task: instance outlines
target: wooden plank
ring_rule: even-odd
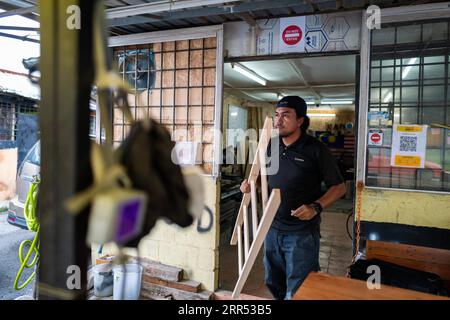
[[[237,243],[237,230],[243,222],[243,208],[244,206],[248,206],[250,202],[250,195],[251,194],[247,193],[243,195],[243,197],[238,214],[237,219],[236,217],[236,222],[232,236],[230,243],[230,245],[236,245]]]
[[[247,259],[248,257],[250,244],[249,239],[249,229],[248,210],[248,206],[244,205],[243,210],[243,218],[244,238],[244,242],[245,258]]]
[[[189,63],[190,68],[202,68],[203,53],[202,50],[191,50],[190,52]]]
[[[163,42],[163,51],[165,52],[170,51],[174,51],[175,49],[175,43],[174,41],[170,41],[168,42]]]
[[[253,180],[256,181],[259,175],[260,170],[259,151],[260,149],[266,151],[270,140],[264,139],[264,131],[258,144],[257,148],[253,162],[250,172],[248,180],[251,181]],[[242,218],[243,212],[243,205],[246,204],[247,206],[251,199],[251,194],[244,194],[243,197],[236,221],[235,227],[232,236],[230,243],[231,245],[235,245],[237,242],[237,226],[242,224],[243,216]],[[266,130],[268,138],[270,137],[273,129],[273,122],[271,117],[266,117],[264,124],[263,130]]]
[[[187,51],[183,51],[181,52],[177,52],[176,54],[175,61],[175,65],[177,69],[186,69],[188,68],[189,60],[189,52]]]
[[[181,88],[175,90],[175,105],[178,106],[187,106],[187,99],[188,93],[187,88]],[[187,115],[186,113],[185,117],[186,119],[186,115]]]
[[[369,289],[365,281],[357,280],[344,277],[339,277],[323,273],[311,272],[294,295],[293,300],[314,300],[318,299],[333,300],[450,300],[449,298],[398,288],[392,287],[385,285],[381,285],[381,289]]]
[[[174,71],[163,71],[163,75],[162,86],[164,88],[170,88],[174,87]]]
[[[218,290],[213,293],[212,301],[213,300],[234,300],[232,297],[232,293],[231,291],[223,290]],[[240,294],[237,300],[270,300],[265,298],[252,295],[244,294]]]
[[[251,200],[252,218],[253,238],[254,240],[258,227],[258,218],[257,209],[258,203],[256,193],[256,181],[254,180],[250,180],[251,196]]]
[[[267,205],[268,197],[268,186],[267,175],[267,171],[265,166],[261,166],[261,178],[260,176],[261,184],[261,189],[262,203],[262,207],[264,211],[266,206]],[[260,161],[262,162],[262,158]],[[261,151],[260,154],[261,156]]]
[[[205,67],[203,75],[204,76],[203,81],[203,85],[206,86],[214,86],[215,84],[216,76],[216,72],[215,68],[206,68]]]
[[[201,283],[196,281],[186,280],[182,280],[177,282],[164,280],[150,276],[147,274],[143,274],[142,279],[142,281],[151,284],[156,284],[158,285],[185,291],[191,292],[195,292],[197,293],[201,291]]]
[[[205,38],[204,43],[204,47],[207,48],[216,48],[217,44],[216,43],[216,37],[211,37],[209,38]]]
[[[242,227],[241,225],[238,229],[238,267],[239,275],[241,274],[243,266],[244,261],[243,257],[242,248]]]
[[[208,49],[204,51],[204,67],[215,67],[216,63],[216,49]]]
[[[251,246],[248,258],[245,262],[244,266],[234,289],[232,296],[234,298],[238,297],[248,277],[250,271],[254,263],[260,249],[264,241],[266,235],[272,223],[274,217],[278,209],[281,200],[280,193],[280,189],[273,189],[266,208],[263,215],[262,219]]]
[[[215,112],[214,106],[205,106],[201,109],[203,109],[203,124],[214,124],[214,120]]]
[[[450,251],[448,250],[411,245],[385,242],[368,240],[366,243],[366,259],[377,259],[402,266],[422,271],[434,273],[440,276],[443,280],[448,281],[450,280]]]
[[[203,90],[203,105],[215,105],[215,87],[204,87]]]
[[[189,105],[200,106],[202,103],[202,88],[189,88]],[[200,120],[202,119],[197,119]]]
[[[165,106],[173,106],[174,102],[174,89],[163,89],[162,92],[162,105]]]
[[[176,267],[167,265],[157,262],[151,260],[146,258],[129,257],[128,260],[133,263],[140,263],[143,268],[143,275],[167,281],[178,282],[182,280],[183,272],[181,268]]]
[[[190,292],[186,291],[159,285],[157,284],[152,284],[143,282],[141,286],[141,296],[145,297],[148,296],[158,296],[166,298],[171,296],[175,300],[212,300],[212,292],[206,291],[194,292]]]
[[[190,48],[193,49],[199,49],[203,48],[203,39],[193,39],[191,40],[190,41]]]
[[[188,50],[189,48],[189,41],[187,40],[179,40],[181,41],[176,41],[176,50]]]
[[[175,82],[176,87],[187,87],[188,85],[188,70],[176,70],[176,84]]]
[[[175,69],[175,62],[174,57],[175,59],[175,53],[173,52],[166,52],[164,53],[163,54],[163,69]]]

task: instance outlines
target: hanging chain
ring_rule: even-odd
[[[355,253],[353,257],[352,258],[351,263],[347,270],[347,277],[351,276],[350,275],[350,268],[356,261],[357,256],[358,256],[360,245],[361,223],[361,218],[362,196],[362,192],[364,188],[364,184],[361,180],[357,184],[357,191],[356,208],[357,212],[356,219],[356,225],[355,246]]]

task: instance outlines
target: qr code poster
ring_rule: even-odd
[[[426,148],[427,130],[428,125],[393,125],[393,133],[391,157],[391,166],[399,167],[420,168],[424,168]]]

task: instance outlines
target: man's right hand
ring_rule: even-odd
[[[242,183],[240,187],[241,192],[244,193],[250,193],[251,189],[250,190],[250,185],[247,179],[245,179]]]

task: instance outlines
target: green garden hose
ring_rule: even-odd
[[[15,279],[14,284],[14,290],[20,290],[27,286],[35,276],[36,272],[35,270],[22,285],[19,285],[19,281],[23,272],[24,268],[33,268],[37,264],[39,257],[39,236],[40,226],[36,216],[36,203],[38,191],[39,179],[36,177],[33,181],[29,190],[26,201],[24,209],[24,216],[29,230],[36,232],[35,236],[33,240],[24,240],[21,244],[19,248],[19,257],[21,265]],[[25,258],[24,257],[24,249],[26,245],[29,245],[29,248]],[[31,257],[34,252],[34,257],[30,264],[28,262]]]

